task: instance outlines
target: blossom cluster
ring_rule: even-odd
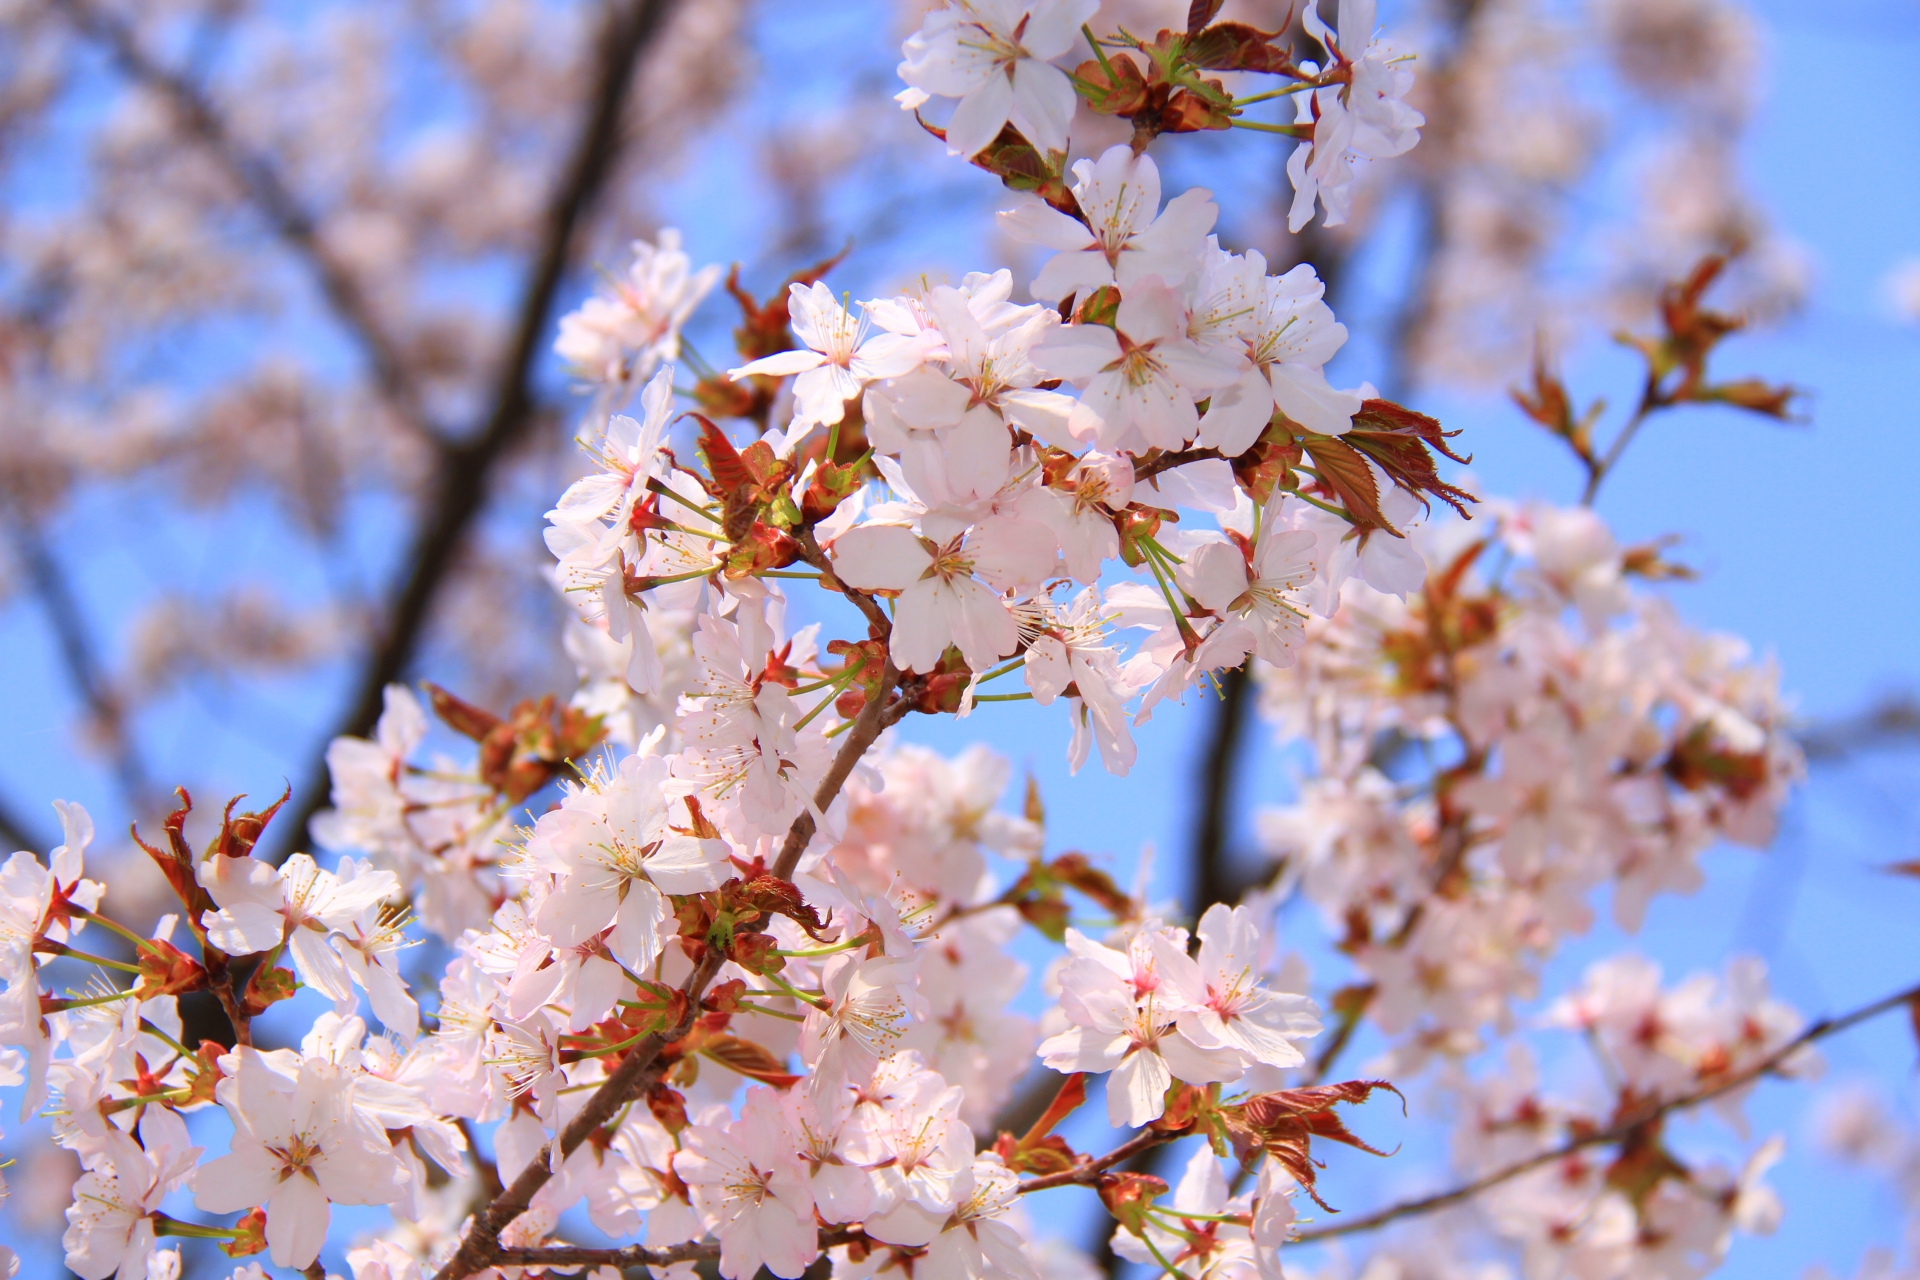
[[[1492,529],[1434,525],[1418,533],[1428,566],[1424,588],[1401,599],[1352,582],[1330,618],[1317,620],[1295,666],[1261,669],[1262,709],[1285,737],[1308,745],[1315,767],[1295,802],[1261,814],[1263,838],[1282,869],[1268,899],[1301,896],[1319,912],[1352,970],[1334,1001],[1350,1029],[1364,1022],[1385,1039],[1387,1069],[1403,1082],[1437,1063],[1440,1088],[1462,1095],[1455,1159],[1469,1178],[1520,1166],[1543,1153],[1567,1152],[1488,1191],[1481,1209],[1495,1236],[1521,1247],[1530,1275],[1695,1277],[1723,1258],[1732,1230],[1769,1231],[1779,1207],[1757,1179],[1780,1154],[1777,1140],[1758,1149],[1741,1175],[1677,1159],[1662,1141],[1658,1107],[1676,1097],[1707,1092],[1736,1127],[1746,1087],[1722,1086],[1757,1069],[1791,1074],[1805,1058],[1772,1059],[1803,1028],[1800,1016],[1770,995],[1758,960],[1735,960],[1723,984],[1702,975],[1666,992],[1652,962],[1626,955],[1595,965],[1582,988],[1551,1001],[1541,1024],[1580,1032],[1595,1053],[1607,1106],[1547,1101],[1525,1046],[1512,1042],[1504,1069],[1469,1083],[1462,1072],[1477,1053],[1506,1038],[1541,994],[1541,969],[1564,940],[1589,930],[1603,889],[1622,930],[1638,930],[1653,897],[1700,887],[1699,855],[1720,840],[1761,847],[1803,766],[1771,668],[1730,637],[1697,634],[1634,582],[1684,575],[1656,546],[1621,547],[1591,509],[1484,503]],[[1614,1150],[1567,1150],[1576,1137],[1612,1131]]]

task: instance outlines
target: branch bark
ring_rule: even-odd
[[[1670,1113],[1695,1108],[1777,1071],[1795,1054],[1814,1043],[1893,1010],[1920,1002],[1920,985],[1915,985],[1842,1015],[1817,1021],[1748,1069],[1728,1076],[1712,1085],[1650,1106],[1607,1128],[1571,1140],[1559,1146],[1511,1164],[1445,1192],[1407,1201],[1357,1218],[1298,1233],[1297,1242],[1318,1241],[1373,1230],[1405,1218],[1422,1215],[1467,1201],[1494,1187],[1589,1148],[1623,1142]]]
[[[706,988],[726,961],[724,952],[709,946],[686,983],[687,1013],[675,1028],[651,1034],[632,1049],[561,1132],[558,1139],[562,1161],[658,1077],[661,1051],[690,1032]],[[459,1280],[502,1260],[498,1234],[531,1204],[532,1197],[552,1178],[552,1143],[548,1143],[501,1194],[479,1212],[456,1253],[437,1274],[434,1280]],[[876,698],[870,699],[847,733],[814,796],[814,806],[823,812],[831,805],[858,762],[886,726],[905,714],[906,699],[885,702],[892,689],[892,679]],[[789,880],[816,827],[811,811],[794,820],[772,873]]]
[[[431,495],[403,562],[404,577],[391,594],[379,643],[360,671],[348,712],[330,736],[368,736],[378,721],[386,685],[402,678],[425,634],[433,604],[451,572],[465,536],[485,506],[492,473],[510,449],[527,436],[536,420],[533,368],[547,334],[549,315],[580,231],[608,181],[624,144],[620,128],[639,60],[663,28],[676,0],[638,0],[609,9],[605,29],[595,42],[601,54],[583,128],[548,209],[540,247],[524,287],[508,351],[500,367],[487,420],[474,437],[445,445]],[[274,861],[283,861],[306,837],[309,820],[326,802],[330,788],[323,755],[310,767]]]

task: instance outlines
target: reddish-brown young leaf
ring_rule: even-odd
[[[1305,433],[1300,441],[1325,487],[1338,497],[1355,524],[1364,528],[1383,530],[1397,537],[1404,536],[1389,523],[1380,509],[1377,483],[1363,455],[1339,438]]]
[[[736,347],[745,363],[790,349],[793,344],[789,326],[790,289],[793,284],[810,285],[819,281],[845,258],[852,248],[850,244],[838,253],[792,275],[776,289],[765,303],[759,302],[741,286],[737,264],[730,272],[724,286],[742,310],[742,325],[734,331]],[[733,416],[748,416],[742,413]]]
[[[246,1257],[267,1250],[266,1227],[267,1219],[265,1209],[259,1206],[250,1210],[234,1224],[235,1235],[229,1240],[222,1241],[219,1247],[230,1258]]]
[[[258,1017],[275,1003],[292,998],[298,986],[293,971],[261,963],[255,970],[245,989],[242,1003],[243,1011],[247,1017]]]
[[[1199,33],[1218,13],[1224,5],[1225,0],[1191,0],[1187,16],[1186,31],[1189,36]]]
[[[1272,43],[1282,32],[1264,32],[1244,23],[1229,22],[1217,24],[1188,38],[1184,55],[1197,68],[1220,71],[1247,71],[1263,73],[1280,73],[1290,70],[1292,65],[1288,51]]]
[[[197,938],[201,936],[200,920],[204,911],[214,909],[211,898],[198,882],[193,853],[184,838],[184,823],[192,808],[191,795],[183,788],[175,788],[179,803],[163,824],[168,836],[168,846],[164,851],[142,840],[136,825],[130,828],[131,837],[158,867],[185,908],[187,922]]]
[[[802,1077],[786,1072],[784,1061],[756,1042],[729,1035],[713,1037],[699,1049],[701,1054],[737,1073],[779,1089],[789,1088]]]
[[[1092,899],[1118,920],[1131,920],[1137,910],[1137,904],[1119,888],[1109,874],[1093,865],[1087,854],[1076,851],[1069,851],[1058,856],[1046,869],[1054,880],[1073,888]]]
[[[1103,1173],[1095,1184],[1095,1188],[1107,1210],[1126,1231],[1137,1236],[1143,1236],[1147,1211],[1157,1197],[1168,1192],[1168,1183],[1152,1175],[1134,1172]]]
[[[141,977],[136,989],[141,1001],[165,995],[176,995],[204,989],[207,984],[207,972],[203,966],[164,940],[155,939],[140,948],[136,958]]]
[[[1311,1086],[1257,1095],[1238,1105],[1220,1109],[1220,1121],[1243,1160],[1260,1151],[1278,1161],[1319,1206],[1333,1212],[1316,1190],[1315,1179],[1320,1163],[1312,1157],[1311,1143],[1314,1138],[1337,1142],[1376,1155],[1386,1155],[1350,1132],[1332,1107],[1337,1104],[1364,1103],[1374,1090],[1385,1089],[1400,1097],[1398,1089],[1385,1081],[1373,1080]]]
[[[1050,1105],[1019,1140],[1021,1146],[1037,1142],[1052,1132],[1054,1128],[1086,1101],[1086,1072],[1076,1072],[1066,1076]]]
[[[1740,801],[1749,798],[1764,786],[1769,776],[1769,763],[1765,752],[1739,752],[1728,747],[1710,723],[1703,722],[1692,727],[1679,739],[1664,766],[1664,772],[1678,786],[1690,791],[1716,784]]]
[[[1149,89],[1142,71],[1130,56],[1124,53],[1110,55],[1104,68],[1099,60],[1089,60],[1079,64],[1074,73],[1079,83],[1075,87],[1092,110],[1099,114],[1128,117],[1145,107],[1149,99]]]
[[[205,853],[208,858],[217,854],[234,857],[249,856],[265,828],[290,797],[291,789],[289,784],[279,799],[264,809],[234,815],[234,808],[244,796],[236,796],[229,800],[223,813],[221,829]]]
[[[1463,465],[1472,462],[1472,456],[1460,457],[1445,442],[1453,433],[1444,432],[1437,420],[1386,400],[1375,399],[1364,402],[1349,431],[1339,438],[1375,462],[1396,485],[1416,495],[1426,506],[1429,493],[1447,503],[1464,517],[1471,518],[1465,504],[1475,501],[1471,494],[1440,480],[1430,448]]]
[[[432,707],[436,715],[454,731],[475,741],[481,741],[502,724],[500,717],[465,701],[438,685],[428,682],[426,686]]]
[[[651,1114],[671,1135],[677,1135],[687,1127],[688,1119],[684,1096],[664,1083],[655,1083],[646,1093],[646,1103]]]
[[[790,881],[765,873],[747,881],[731,881],[721,889],[723,901],[736,910],[747,908],[768,915],[782,915],[794,920],[813,938],[824,941],[821,931],[826,927],[816,908],[805,902],[798,888]]]

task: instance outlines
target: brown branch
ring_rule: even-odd
[[[1070,1185],[1084,1185],[1092,1183],[1099,1175],[1140,1155],[1185,1135],[1185,1131],[1174,1133],[1148,1128],[1106,1154],[1071,1169],[1022,1181],[1018,1189],[1023,1194]]]
[[[1864,711],[1834,720],[1814,723],[1803,728],[1796,736],[1803,752],[1809,761],[1820,762],[1839,760],[1859,752],[1890,744],[1911,744],[1920,740],[1920,699],[1910,692],[1899,692],[1883,696]]]
[[[601,51],[586,121],[549,207],[537,257],[526,281],[506,358],[501,365],[486,423],[474,437],[445,447],[430,499],[403,561],[405,578],[391,594],[378,646],[360,671],[349,711],[330,736],[367,736],[379,721],[386,685],[402,678],[424,636],[432,606],[451,571],[465,535],[485,506],[491,474],[509,450],[527,435],[537,419],[532,373],[547,333],[548,317],[580,230],[608,180],[623,146],[620,127],[640,58],[664,26],[675,0],[637,0],[609,10],[605,27],[592,43]],[[323,756],[311,768],[274,861],[282,861],[306,836],[309,820],[328,800],[329,780]]]
[[[703,1240],[665,1246],[584,1247],[564,1245],[523,1248],[496,1248],[491,1255],[493,1265],[540,1266],[609,1265],[617,1267],[664,1266],[677,1262],[717,1258],[721,1248],[715,1240]],[[1109,1169],[1150,1148],[1167,1143],[1182,1135],[1147,1129],[1112,1151],[1070,1170],[1025,1180],[1018,1186],[1021,1194],[1067,1186],[1090,1184]],[[860,1225],[821,1227],[817,1245],[822,1251],[864,1236]]]
[[[1892,1010],[1920,1001],[1919,984],[1837,1017],[1818,1020],[1751,1067],[1718,1080],[1710,1086],[1657,1103],[1605,1129],[1569,1140],[1560,1146],[1516,1162],[1453,1189],[1397,1204],[1364,1216],[1297,1233],[1296,1241],[1310,1242],[1373,1230],[1403,1218],[1418,1216],[1461,1203],[1510,1180],[1593,1147],[1610,1145],[1631,1139],[1668,1114],[1697,1107],[1773,1073],[1805,1047]]]
[[[539,1266],[584,1265],[611,1265],[616,1267],[665,1266],[675,1262],[713,1259],[719,1257],[720,1247],[717,1241],[708,1240],[664,1246],[627,1246],[615,1248],[564,1246],[551,1246],[499,1250],[497,1261],[503,1265]],[[857,1225],[820,1228],[819,1247],[823,1250],[861,1238],[865,1232]]]
[[[663,1048],[687,1035],[699,1010],[699,1002],[707,986],[727,958],[718,948],[708,948],[684,986],[688,999],[687,1012],[676,1027],[649,1035],[632,1049],[561,1132],[558,1138],[562,1161],[616,1114],[627,1101],[652,1083]],[[435,1280],[459,1280],[491,1265],[499,1251],[498,1234],[529,1206],[534,1195],[552,1178],[552,1143],[547,1143],[504,1191],[478,1213],[455,1255],[436,1274]]]
[[[366,355],[381,393],[409,423],[424,432],[431,429],[417,391],[406,370],[398,342],[388,333],[364,288],[322,241],[318,225],[269,156],[249,150],[234,134],[222,112],[190,78],[151,59],[127,24],[94,8],[87,0],[54,0],[73,28],[106,47],[122,74],[168,101],[183,127],[218,164],[269,224],[276,235],[314,274],[325,299]]]
[[[727,958],[720,949],[709,947],[686,982],[687,1012],[677,1027],[650,1035],[631,1050],[558,1136],[563,1160],[657,1077],[660,1052],[690,1031],[704,991]],[[509,1186],[480,1212],[453,1258],[437,1273],[435,1280],[458,1280],[502,1260],[498,1234],[529,1206],[534,1195],[551,1178],[549,1142]],[[814,796],[814,805],[823,812],[833,803],[858,762],[885,727],[906,714],[907,699],[885,700],[898,676],[889,661],[885,688],[867,703],[848,731]],[[813,814],[806,811],[792,823],[772,873],[788,880],[816,829]]]

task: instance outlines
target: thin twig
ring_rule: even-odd
[[[650,1035],[633,1048],[562,1131],[558,1139],[563,1160],[657,1077],[662,1050],[687,1035],[700,1009],[700,1001],[707,986],[727,958],[719,948],[708,947],[686,984],[687,1012],[677,1027]],[[501,1260],[498,1234],[530,1205],[532,1198],[551,1177],[551,1144],[547,1144],[511,1184],[478,1214],[455,1256],[437,1273],[436,1280],[460,1280]],[[858,763],[885,727],[906,713],[907,699],[885,700],[898,676],[889,660],[883,690],[869,700],[838,749],[813,797],[814,807],[823,813],[831,806]],[[804,812],[791,825],[781,852],[771,871],[781,879],[790,879],[816,828],[813,812]]]
[[[1699,1090],[1657,1103],[1603,1130],[1575,1138],[1558,1147],[1531,1156],[1452,1189],[1388,1207],[1370,1214],[1298,1233],[1300,1243],[1321,1240],[1377,1229],[1397,1220],[1429,1213],[1467,1200],[1533,1170],[1549,1165],[1589,1148],[1627,1141],[1670,1113],[1695,1108],[1777,1071],[1786,1061],[1811,1044],[1920,999],[1920,985],[1916,985],[1837,1017],[1818,1020],[1756,1064]]]

